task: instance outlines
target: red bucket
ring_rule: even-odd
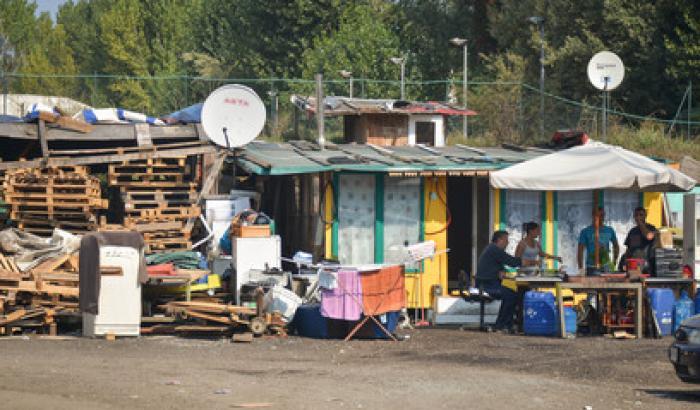
[[[641,270],[643,267],[645,260],[643,259],[628,258],[627,260],[626,258],[626,263],[627,271],[636,270]]]

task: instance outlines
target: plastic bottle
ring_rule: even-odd
[[[678,328],[682,322],[684,320],[693,315],[695,308],[694,303],[689,297],[685,290],[681,292],[681,297],[674,303],[673,312],[673,331],[675,332]]]

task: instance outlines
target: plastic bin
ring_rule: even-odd
[[[558,319],[555,296],[548,292],[529,291],[525,293],[523,301],[523,331],[527,335],[552,336],[556,334],[558,329]]]
[[[675,299],[673,290],[666,288],[647,288],[647,294],[651,307],[654,311],[657,322],[661,331],[661,335],[666,336],[670,335],[673,330],[672,323],[673,319],[673,308]]]
[[[320,304],[310,304],[308,305],[302,305],[297,308],[292,325],[298,335],[300,336],[319,339],[325,339],[329,338],[328,319],[322,316],[320,312]]]

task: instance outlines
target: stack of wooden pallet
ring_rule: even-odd
[[[89,175],[86,167],[75,166],[69,167],[42,169],[20,169],[7,171],[4,183],[4,198],[10,211],[10,219],[16,222],[19,228],[28,232],[44,236],[50,236],[54,228],[60,228],[75,234],[83,234],[97,229],[98,211],[107,207],[107,201],[101,198],[100,182],[97,178]]]
[[[146,253],[153,253],[171,251],[189,250],[191,246],[190,231],[186,228],[188,220],[199,216],[200,210],[196,205],[197,185],[185,158],[161,158],[131,161],[109,166],[109,185],[119,187],[124,204],[124,227],[142,233],[146,244]]]
[[[0,254],[0,334],[10,335],[30,328],[42,332],[52,334],[56,333],[56,316],[60,314],[73,313],[78,311],[79,282],[78,267],[78,253],[54,256],[28,271],[22,272],[11,257]]]

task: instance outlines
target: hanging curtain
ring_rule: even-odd
[[[420,239],[421,212],[420,207],[420,178],[403,178],[386,176],[384,180],[384,263],[403,263],[406,254],[403,250],[405,245],[418,243]],[[406,266],[407,270],[417,268],[417,266]]]
[[[339,179],[338,204],[338,256],[341,264],[350,265],[358,265],[374,263],[374,248],[375,200],[375,176],[363,174],[340,174]]]
[[[577,258],[578,240],[581,230],[592,224],[593,194],[589,191],[560,191],[557,193],[558,209],[558,254],[562,257],[564,266],[576,269],[577,265]]]
[[[506,225],[506,229],[509,234],[510,241],[506,250],[508,253],[513,254],[518,243],[522,239],[524,235],[522,228],[524,223],[532,221],[539,223],[541,222],[540,211],[540,206],[541,192],[532,191],[506,190],[506,217],[505,221]]]
[[[639,193],[631,191],[615,190],[606,190],[604,193],[604,206],[606,217],[605,224],[611,226],[615,231],[620,247],[621,253],[624,252],[624,241],[629,231],[634,227],[633,212],[635,208],[639,206]]]

